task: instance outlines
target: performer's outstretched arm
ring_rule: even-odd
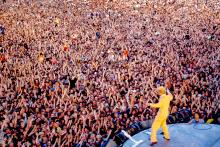
[[[161,107],[161,103],[159,102],[159,103],[154,104],[150,104],[149,103],[150,107],[156,108],[160,108]]]

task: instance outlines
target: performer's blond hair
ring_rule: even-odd
[[[166,90],[165,87],[161,86],[157,88],[157,91],[159,95],[161,95],[166,94]]]

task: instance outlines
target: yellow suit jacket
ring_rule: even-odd
[[[169,108],[170,102],[173,98],[174,97],[170,94],[166,95],[167,94],[162,94],[164,95],[161,95],[158,103],[154,104],[150,104],[151,107],[155,108],[159,108],[159,110],[157,114],[157,117],[162,118],[166,118],[169,114]]]

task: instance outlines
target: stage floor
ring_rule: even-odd
[[[166,141],[163,137],[162,133],[161,135],[162,130],[160,129],[157,136],[158,138],[158,143],[153,146],[156,147],[220,147],[220,125],[208,124],[200,124],[196,125],[192,124],[171,124],[173,125],[169,125],[169,130],[171,138],[171,140],[170,141]],[[143,142],[136,147],[146,147],[150,146],[150,139],[149,141],[150,135],[150,129],[141,132],[131,137],[137,141],[143,140]],[[131,147],[135,144],[130,140],[127,140],[124,144],[123,147]]]

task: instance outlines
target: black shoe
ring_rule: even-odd
[[[170,141],[170,139],[168,139],[164,137],[162,137],[168,141]]]
[[[152,146],[158,143],[156,142],[151,142],[150,146]]]

